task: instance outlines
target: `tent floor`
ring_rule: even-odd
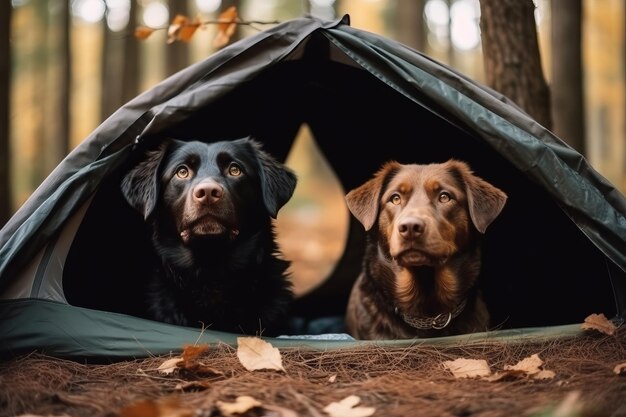
[[[285,371],[247,371],[238,360],[236,348],[225,344],[211,347],[197,360],[209,368],[209,372],[201,376],[184,369],[165,375],[156,370],[168,357],[162,356],[104,364],[86,364],[35,354],[19,357],[0,363],[0,416],[32,415],[111,416],[221,416],[216,406],[220,402],[233,402],[237,396],[250,395],[265,405],[265,410],[255,409],[244,416],[325,416],[324,407],[352,395],[359,395],[362,407],[374,407],[378,416],[575,416],[603,416],[626,415],[626,376],[614,373],[615,366],[626,361],[626,328],[621,327],[615,336],[602,335],[594,331],[550,341],[538,340],[510,343],[491,341],[454,346],[364,347],[325,351],[299,348],[280,350]],[[521,376],[513,376],[493,382],[479,379],[456,379],[442,362],[458,358],[485,359],[493,372],[514,364],[536,353],[544,361],[543,368],[554,372],[554,378],[542,380]]]

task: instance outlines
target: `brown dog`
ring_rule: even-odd
[[[433,337],[489,330],[489,313],[476,285],[481,265],[480,236],[502,210],[507,198],[504,192],[475,175],[465,162],[450,160],[444,163],[423,165],[388,162],[370,180],[346,194],[346,200],[349,210],[363,225],[366,231],[366,242],[363,269],[352,290],[347,308],[346,321],[347,331],[356,339],[397,339],[419,337]]]

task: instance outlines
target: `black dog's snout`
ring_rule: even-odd
[[[408,217],[401,220],[398,225],[398,230],[401,236],[406,239],[414,238],[420,235],[424,232],[426,227],[425,223],[422,219],[415,217]]]
[[[224,191],[223,187],[215,181],[211,180],[205,180],[195,186],[193,190],[193,196],[195,201],[206,204],[209,203],[214,203],[221,199],[223,195]]]

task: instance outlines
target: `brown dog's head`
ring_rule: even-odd
[[[504,192],[476,176],[465,162],[450,160],[444,163],[423,165],[411,164],[406,165],[393,161],[384,165],[373,178],[346,195],[346,201],[349,209],[368,231],[376,224],[381,235],[387,237],[378,243],[386,245],[389,255],[403,267],[431,266],[443,263],[467,245],[477,231],[483,233],[502,210],[507,198]]]

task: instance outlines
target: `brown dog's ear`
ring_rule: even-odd
[[[265,207],[272,218],[276,218],[279,210],[283,205],[287,203],[293,194],[297,183],[297,177],[292,171],[263,150],[260,143],[252,139],[246,139],[254,149],[258,161],[260,166],[260,178],[263,198]]]
[[[479,232],[484,234],[488,226],[495,220],[502,210],[508,198],[504,192],[481,178],[475,175],[466,163],[452,160],[448,162],[460,175],[465,185],[470,215],[474,225]]]
[[[132,168],[123,178],[121,182],[121,191],[127,202],[147,219],[153,211],[156,206],[159,190],[158,168],[162,160],[171,141],[166,140],[160,144],[157,149],[146,152],[146,158]]]
[[[374,224],[377,218],[379,209],[379,200],[383,185],[390,173],[397,170],[400,165],[396,162],[392,161],[385,164],[374,176],[374,177],[363,184],[347,193],[345,200],[350,211],[360,223],[362,223],[366,231],[370,230]]]

